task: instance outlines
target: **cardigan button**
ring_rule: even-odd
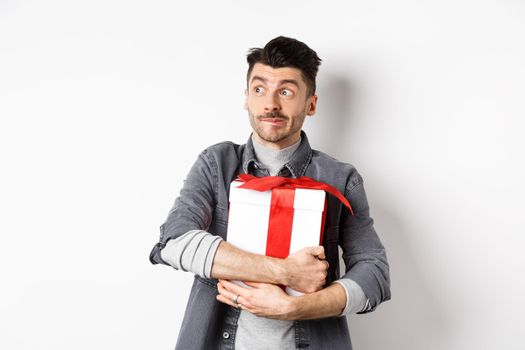
[[[230,338],[230,334],[229,333],[225,331],[222,335],[224,339],[228,339]]]

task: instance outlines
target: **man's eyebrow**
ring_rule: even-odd
[[[299,88],[299,82],[298,84],[297,80],[293,79],[287,79],[279,81],[279,85],[288,84],[286,83],[292,84]]]
[[[283,85],[288,83],[297,86],[298,88],[300,87],[298,81],[294,79],[283,79],[285,80],[280,80],[278,83],[278,85]],[[259,76],[253,76],[251,80],[252,83],[256,80],[260,81],[266,84],[267,83],[267,79],[265,79]]]
[[[253,81],[258,80],[264,83],[266,83],[267,80],[259,76],[253,76],[251,80],[251,82],[255,82]]]

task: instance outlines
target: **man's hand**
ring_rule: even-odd
[[[287,320],[294,320],[317,319],[341,315],[346,303],[346,293],[344,287],[337,283],[332,284],[326,288],[316,292],[296,297],[289,296],[279,287],[275,285],[266,283],[244,282],[252,288],[246,288],[225,280],[219,280],[217,286],[219,293],[217,296],[217,300],[233,307],[237,307],[250,312],[257,316],[276,319]],[[232,302],[236,298],[237,303]]]
[[[324,285],[326,280],[327,272],[329,265],[325,259],[324,246],[319,246],[315,247],[307,247],[302,249],[287,257],[284,261],[286,275],[285,275],[282,283],[293,289],[305,293],[312,293],[321,289]]]
[[[273,284],[252,282],[244,282],[252,288],[243,287],[226,280],[220,280],[217,285],[218,291],[217,300],[228,305],[241,308],[248,311],[257,316],[285,320],[292,319],[293,310],[293,297],[289,296],[279,287]],[[238,295],[237,304],[233,303],[234,298]]]

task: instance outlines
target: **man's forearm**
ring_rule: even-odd
[[[161,252],[161,257],[169,264],[177,269],[185,271],[190,271],[204,278],[220,278],[263,282],[279,284],[286,284],[287,278],[283,260],[250,253],[246,252],[235,247],[220,238],[202,230],[191,230],[177,238],[169,241]]]
[[[321,246],[303,248],[290,255],[285,259],[279,259],[262,255],[250,253],[237,248],[225,241],[221,241],[217,249],[213,262],[211,272],[211,276],[218,279],[237,280],[285,285],[300,292],[311,293],[320,290],[325,283],[327,272],[329,266],[325,260],[324,248]]]
[[[204,278],[210,278],[211,268],[214,256],[221,239],[220,237],[212,235],[204,230],[191,230],[176,238],[169,240],[161,251],[160,255],[163,261],[177,269],[184,271],[190,271]]]
[[[345,307],[347,297],[344,287],[337,283],[334,283],[327,287],[316,292],[292,298],[290,315],[286,318],[293,320],[298,320],[317,319],[335,316],[340,316]]]
[[[262,255],[250,253],[239,249],[218,237],[202,230],[191,230],[186,233],[174,239],[168,241],[160,254],[163,260],[175,268],[195,273],[202,277],[207,278],[227,279],[277,284],[289,286],[296,290],[309,293],[314,292],[322,288],[325,282],[328,265],[324,260],[325,256],[323,247],[306,247],[284,259],[279,259]]]
[[[215,255],[211,271],[211,277],[221,279],[263,282],[277,284],[286,284],[286,271],[283,260],[256,254],[246,252],[235,247],[225,241],[221,241]]]

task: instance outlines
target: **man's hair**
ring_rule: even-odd
[[[314,95],[316,90],[316,77],[321,60],[315,51],[302,42],[295,39],[282,36],[278,36],[270,41],[262,48],[251,48],[247,56],[247,61],[249,65],[247,76],[247,81],[249,84],[249,78],[255,64],[260,63],[274,68],[291,67],[299,69],[308,88],[308,96]]]

